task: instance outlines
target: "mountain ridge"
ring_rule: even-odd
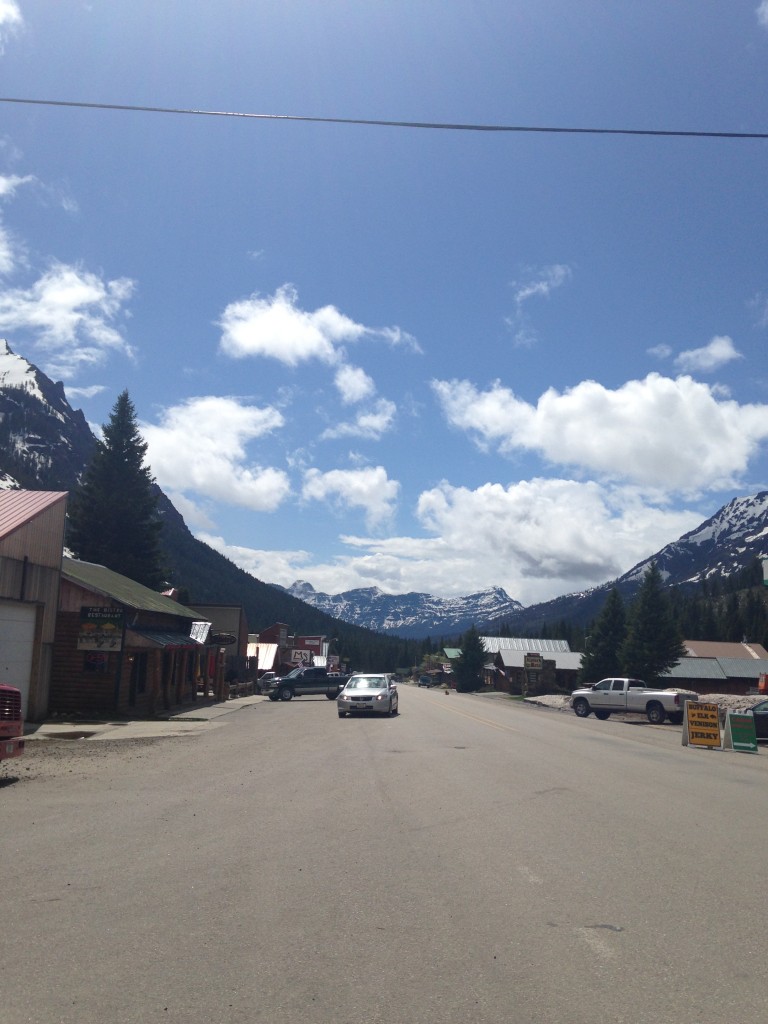
[[[438,635],[453,635],[463,632],[478,621],[488,624],[499,620],[524,607],[499,587],[494,587],[471,594],[453,598],[441,598],[427,593],[413,592],[397,595],[386,594],[377,587],[359,588],[332,595],[317,591],[307,581],[297,581],[285,590],[296,597],[341,619],[387,634],[415,638]]]

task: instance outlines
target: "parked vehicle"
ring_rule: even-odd
[[[23,753],[25,744],[23,737],[22,698],[21,692],[18,688],[5,684],[0,684],[0,761],[19,756]]]
[[[388,674],[361,674],[352,674],[337,700],[338,716],[343,719],[346,715],[367,711],[394,716],[399,713],[399,697],[396,684]]]
[[[753,713],[754,719],[756,738],[759,740],[768,740],[768,699],[764,699],[748,708]]]
[[[571,698],[571,706],[578,717],[588,717],[593,711],[598,719],[605,720],[613,713],[644,713],[652,724],[662,724],[667,718],[674,724],[680,724],[683,720],[685,702],[698,700],[698,694],[687,691],[656,689],[649,687],[641,680],[629,678],[606,678],[588,687],[575,690]]]
[[[427,675],[422,675],[419,677],[418,686],[421,687],[431,687],[431,678]]]
[[[284,676],[268,679],[264,675],[261,680],[262,692],[267,694],[272,701],[290,701],[294,696],[313,695],[324,695],[330,700],[335,700],[349,677],[344,675],[329,675],[325,667],[313,666],[300,666]]]

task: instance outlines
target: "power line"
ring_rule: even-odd
[[[242,112],[105,103],[4,97],[0,97],[0,103],[148,113],[204,116],[362,126],[404,128],[430,130],[484,132],[604,135],[737,139],[768,139],[768,132],[742,132],[579,127],[430,122],[349,118]]]

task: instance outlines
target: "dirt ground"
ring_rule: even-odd
[[[0,788],[18,781],[60,779],[67,776],[80,778],[100,776],[114,772],[119,765],[138,760],[148,760],[157,755],[164,744],[188,741],[183,737],[167,737],[93,741],[80,740],[35,739],[26,741],[24,753],[19,757],[0,762]]]

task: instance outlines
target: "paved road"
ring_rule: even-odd
[[[630,1024],[763,1024],[766,1018],[764,887],[768,809],[768,750],[752,755],[683,749],[678,727],[604,722],[473,696],[403,688],[401,715],[393,719],[338,720],[333,703],[308,697],[285,704],[259,700],[191,736],[119,743],[80,741],[66,769],[34,744],[18,782],[0,787],[0,862],[3,866],[2,1024],[113,1024],[162,1021],[172,1024],[568,1024],[623,1022]]]

